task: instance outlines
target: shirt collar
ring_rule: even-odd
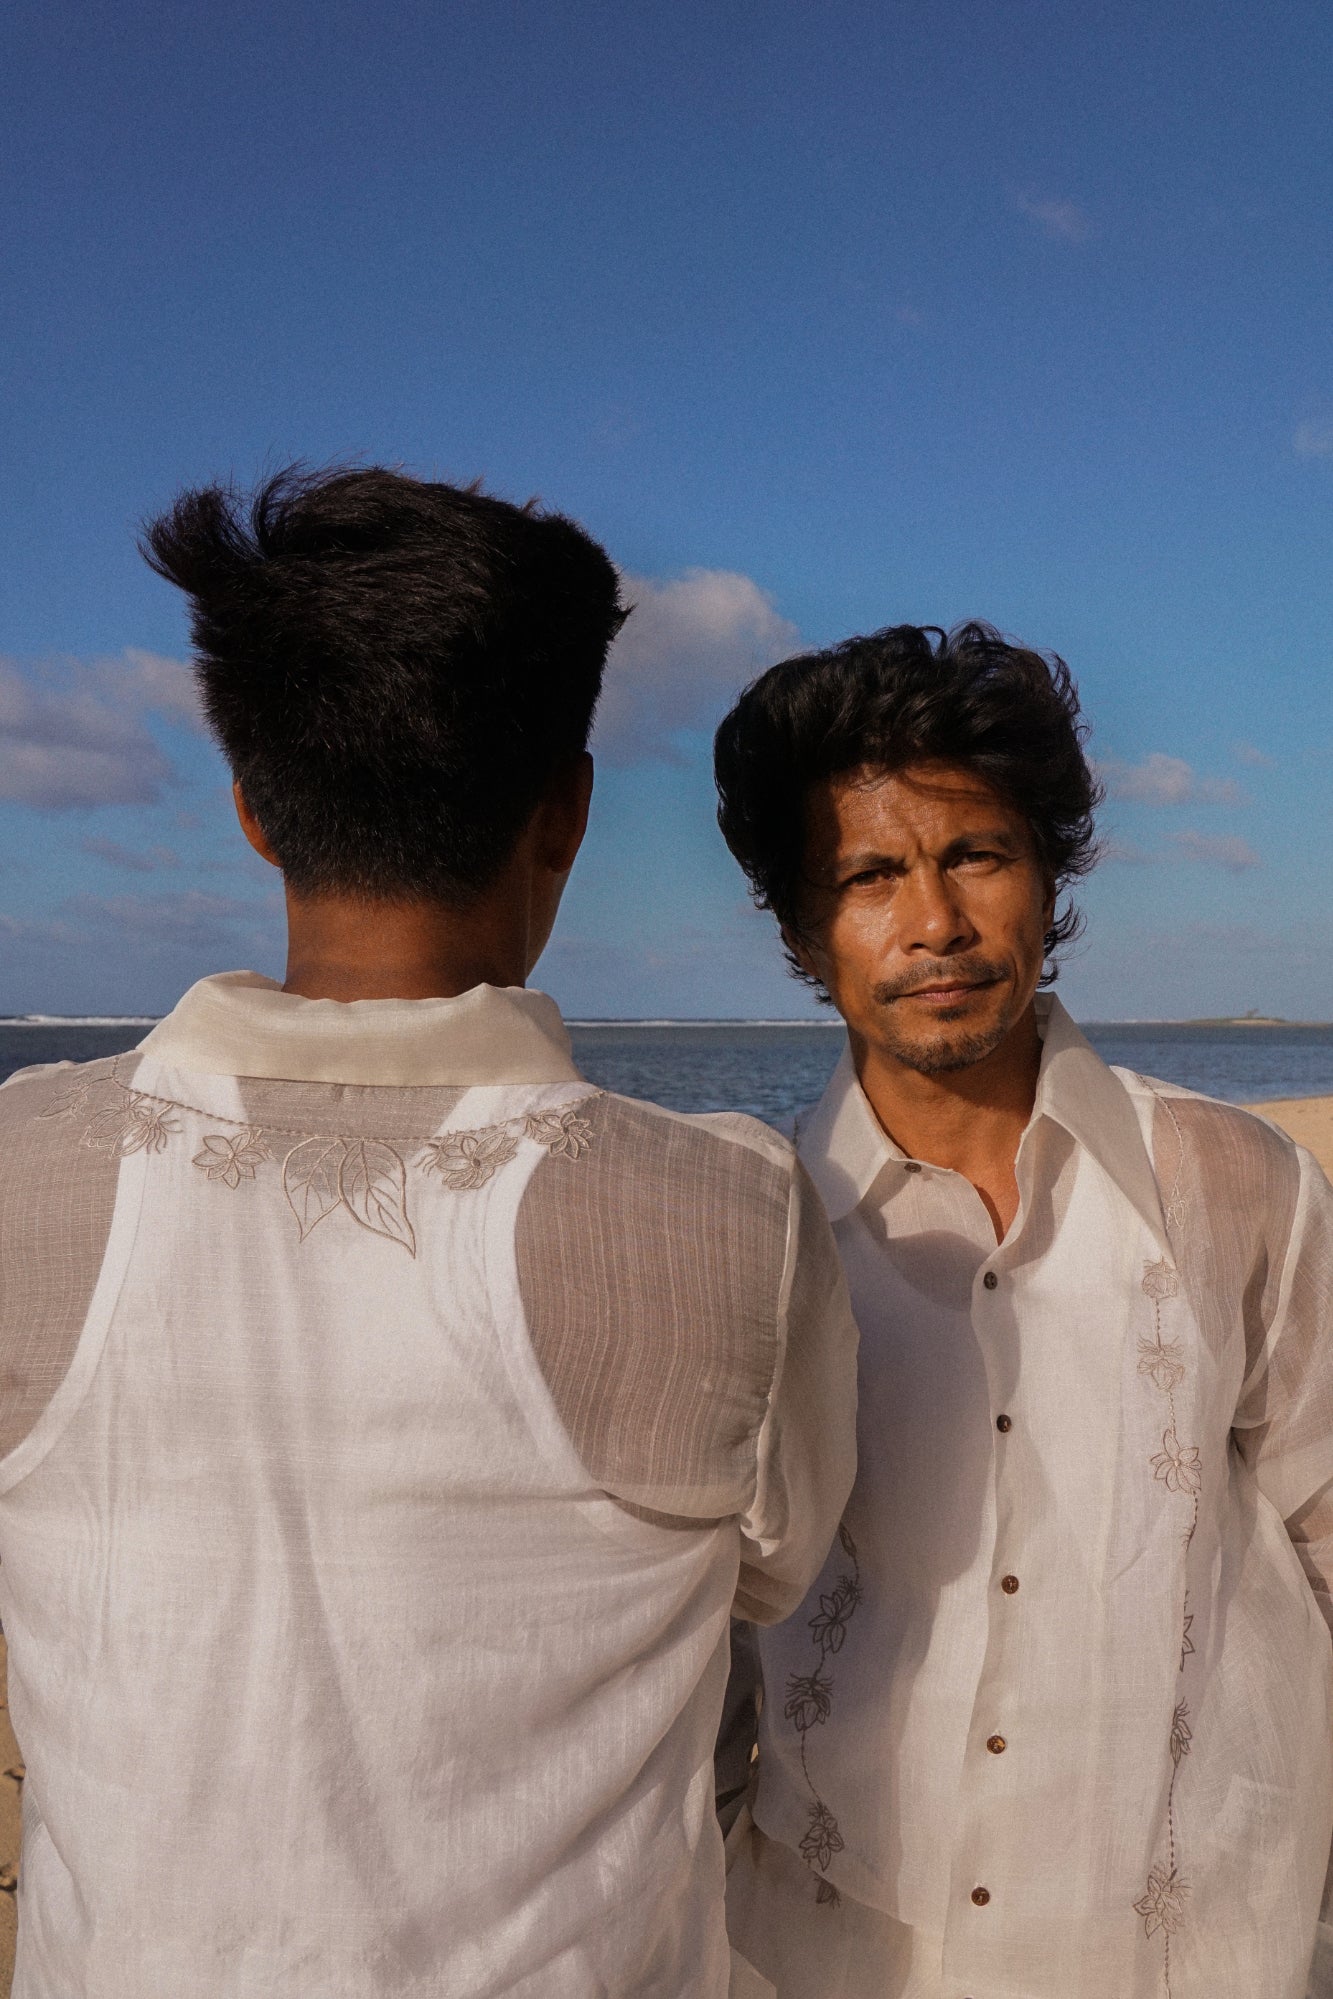
[[[1030,1131],[1043,1116],[1062,1127],[1105,1171],[1169,1254],[1159,1190],[1135,1107],[1123,1083],[1101,1059],[1055,996],[1043,993],[1036,999],[1044,1046]],[[846,1048],[817,1107],[798,1124],[798,1149],[833,1221],[842,1220],[863,1200],[886,1167],[905,1162],[905,1155],[883,1129],[857,1079],[851,1054]]]
[[[555,1002],[541,992],[482,984],[454,998],[365,1000],[349,1002],[307,999],[283,992],[274,981],[249,971],[214,975],[195,984],[142,1042],[142,1049],[170,1066],[206,1073],[303,1081],[395,1086],[545,1084],[579,1080],[567,1033]]]

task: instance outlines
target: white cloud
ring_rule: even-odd
[[[1092,224],[1085,211],[1072,200],[1038,195],[1031,192],[1020,192],[1015,197],[1015,207],[1038,226],[1051,238],[1072,243],[1082,243],[1092,234]]]
[[[50,810],[78,809],[104,805],[158,802],[172,777],[171,765],[145,722],[153,712],[174,724],[198,730],[202,722],[190,669],[182,663],[129,647],[119,659],[57,662],[23,670],[15,661],[0,659],[0,800]]]
[[[1098,766],[1109,796],[1114,799],[1160,807],[1200,802],[1238,805],[1246,802],[1245,794],[1231,778],[1199,777],[1186,760],[1160,752],[1152,752],[1133,766],[1115,757],[1104,758]]]
[[[1225,835],[1206,835],[1193,830],[1182,830],[1171,835],[1173,845],[1189,861],[1235,873],[1246,871],[1261,866],[1260,856],[1242,838]]]
[[[1234,745],[1233,752],[1236,761],[1255,769],[1270,769],[1276,766],[1276,759],[1253,744],[1241,741]]]
[[[800,634],[752,579],[731,571],[692,569],[668,582],[626,575],[622,579],[622,599],[636,606],[612,649],[593,747],[600,756],[622,764],[654,757],[679,760],[682,737],[713,730],[741,687],[759,671],[800,648]]]
[[[1298,456],[1318,458],[1333,457],[1333,419],[1306,420],[1298,425],[1293,435],[1292,448]]]

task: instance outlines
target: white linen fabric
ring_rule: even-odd
[[[600,1094],[577,1074],[556,1008],[540,994],[482,988],[459,999],[335,1008],[238,974],[198,986],[129,1059],[22,1074],[0,1091],[0,1375],[8,1389],[0,1480],[0,1608],[8,1641],[12,1719],[27,1763],[16,1999],[418,1999],[721,1999],[730,1982],[710,1760],[725,1681],[729,1612],[781,1616],[800,1599],[829,1542],[852,1479],[855,1334],[828,1224],[789,1147],[749,1119],[688,1119]],[[577,1268],[553,1253],[550,1232],[581,1245]],[[738,1990],[764,1988],[738,1965]]]
[[[799,1150],[829,1206],[861,1328],[860,1469],[843,1536],[800,1614],[759,1638],[765,1683],[755,1821],[736,1874],[732,1934],[791,1999],[1303,1999],[1333,1827],[1333,1659],[1325,1620],[1333,1546],[1333,1194],[1315,1162],[1251,1114],[1105,1067],[1058,1003],[1042,999],[1043,1058],[1034,1112],[1018,1152],[1019,1211],[1001,1245],[974,1188],[961,1175],[906,1158],[881,1129],[845,1058],[819,1106],[799,1124]],[[795,1858],[805,1860],[806,1894],[793,1888]]]

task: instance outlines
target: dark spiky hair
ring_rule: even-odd
[[[242,790],[293,888],[299,893],[351,892],[373,899],[468,900],[499,872],[556,770],[586,746],[610,641],[622,621],[616,573],[604,551],[572,520],[463,488],[375,467],[288,468],[266,479],[250,497],[222,484],[187,491],[143,532],[140,546],[149,564],[190,598],[196,664],[209,720]]]

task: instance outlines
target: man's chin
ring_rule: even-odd
[[[1002,1020],[985,1025],[955,1026],[942,1022],[933,1034],[885,1040],[885,1049],[901,1064],[923,1075],[943,1074],[967,1069],[988,1058],[1006,1039],[1011,1023]]]

